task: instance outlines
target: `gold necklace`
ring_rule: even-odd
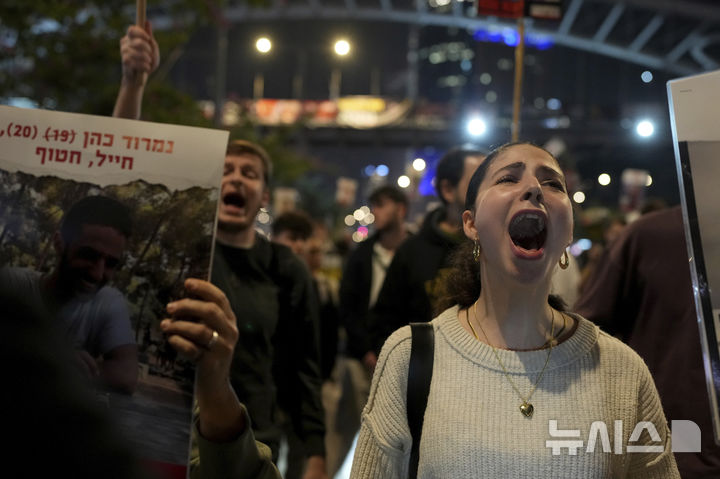
[[[549,341],[549,348],[545,363],[532,389],[526,398],[523,396],[513,381],[507,369],[499,356],[495,347],[490,342],[480,322],[478,321],[479,326],[487,344],[491,347],[495,357],[502,369],[507,379],[516,393],[523,401],[519,408],[521,413],[527,418],[531,418],[534,412],[534,408],[533,404],[529,402],[543,376],[549,362],[554,342],[554,308],[550,307],[552,316],[551,323],[551,338]],[[480,340],[470,320],[468,309],[467,316],[467,322],[476,340]],[[474,306],[474,316],[477,317],[477,301]]]

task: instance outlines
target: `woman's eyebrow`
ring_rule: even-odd
[[[562,178],[563,174],[559,171],[552,167],[543,165],[539,167],[539,170],[543,173],[560,178]]]
[[[525,164],[522,162],[517,162],[510,164],[503,167],[494,172],[492,176],[495,176],[501,172],[509,170],[518,170],[518,169],[522,170],[525,168]]]

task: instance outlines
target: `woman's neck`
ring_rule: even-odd
[[[563,316],[554,312],[547,302],[550,288],[550,284],[517,284],[511,285],[490,281],[483,273],[481,293],[477,301],[468,309],[469,319],[480,325],[487,338],[480,337],[494,347],[506,349],[525,350],[541,348],[552,338],[551,332],[560,330],[562,326]]]

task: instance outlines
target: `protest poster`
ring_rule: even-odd
[[[720,102],[720,70],[670,81],[667,85],[676,162],[690,268],[706,378],[716,443],[720,444],[720,344],[720,218],[718,214],[720,203],[717,194],[717,185],[720,178],[720,112],[711,106]]]
[[[110,412],[141,458],[184,469],[188,458],[194,370],[190,361],[175,354],[158,327],[168,302],[183,297],[183,281],[189,277],[209,279],[219,190],[229,132],[69,113],[0,106],[0,265],[36,285],[41,301],[62,290],[64,300],[75,308],[58,320],[65,339],[71,340],[75,353],[97,360],[112,351],[131,345],[122,351],[138,351],[123,364],[125,376],[103,378],[105,386],[92,386],[97,401]],[[116,201],[128,214],[130,229],[126,232],[115,226],[97,226],[93,242],[83,243],[90,230],[84,222],[70,234],[59,226],[67,213],[91,197],[91,209],[102,196]],[[99,263],[104,275],[97,277],[72,265],[78,260]],[[137,384],[132,388],[132,374],[137,373]],[[91,303],[96,309],[81,309]]]

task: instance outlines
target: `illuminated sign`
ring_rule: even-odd
[[[528,0],[526,7],[526,16],[533,18],[551,20],[560,20],[562,17],[562,0]]]
[[[478,0],[478,15],[482,15],[495,16],[509,18],[521,18],[524,14],[524,8],[525,4],[524,0]]]
[[[520,18],[524,16],[541,19],[558,20],[562,19],[562,0],[478,0],[478,4],[477,11],[478,15],[493,16],[507,18]]]

